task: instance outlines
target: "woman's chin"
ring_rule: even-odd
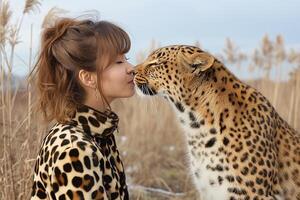
[[[135,90],[134,89],[129,91],[125,93],[124,94],[124,90],[123,92],[120,96],[120,93],[117,98],[127,98],[131,97],[135,94]]]
[[[132,97],[135,93],[135,89],[132,89],[128,95],[127,98]]]

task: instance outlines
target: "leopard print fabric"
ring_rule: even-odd
[[[78,107],[74,116],[68,123],[64,124],[57,123],[52,127],[47,135],[44,139],[36,161],[34,172],[34,182],[32,188],[31,200],[42,199],[57,199],[61,200],[68,199],[79,199],[83,200],[92,199],[107,200],[120,199],[125,200],[129,198],[124,169],[117,147],[114,133],[118,133],[118,125],[119,117],[112,111],[108,110],[101,112],[83,104]]]

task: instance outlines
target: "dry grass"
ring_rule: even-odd
[[[132,186],[142,186],[150,188],[158,188],[164,190],[164,193],[157,191],[146,192],[135,187],[131,191],[132,199],[197,199],[197,194],[192,184],[187,167],[186,151],[184,138],[177,123],[177,119],[173,117],[173,112],[165,100],[158,99],[140,98],[135,96],[129,99],[118,100],[112,104],[112,108],[120,115],[120,135],[117,136],[119,146],[126,170],[128,184]],[[33,166],[40,142],[47,131],[38,125],[37,115],[33,116],[31,130],[26,126],[27,110],[23,108],[27,100],[26,92],[19,92],[14,107],[13,113],[17,113],[20,115],[13,115],[14,119],[12,123],[14,133],[4,140],[1,136],[0,143],[1,150],[4,144],[10,144],[10,149],[6,148],[5,152],[1,152],[0,173],[1,180],[0,199],[27,199],[29,196],[32,178]],[[290,112],[288,112],[296,106],[290,106],[291,90],[285,90],[294,86],[292,82],[280,83],[279,92],[281,97],[278,103],[278,111],[287,119]],[[261,80],[248,82],[259,89],[267,96],[272,97],[273,95],[271,88],[274,88],[274,83],[269,81]],[[297,129],[300,130],[299,123],[296,123]],[[12,198],[12,194],[17,194],[16,198]],[[298,108],[294,113],[300,113]],[[299,114],[296,114],[295,117],[299,118]],[[14,187],[10,184],[14,182]],[[170,192],[167,196],[165,192]],[[292,117],[292,121],[296,122]]]
[[[41,4],[40,0],[26,0],[25,3],[24,9],[23,12],[24,14],[29,13],[36,10],[36,8],[38,8]]]
[[[147,199],[151,200],[158,199],[197,199],[197,194],[191,182],[187,165],[185,141],[171,109],[163,99],[142,99],[135,97],[128,99],[118,100],[111,105],[120,117],[120,133],[117,137],[119,146],[126,169],[127,181],[131,188],[131,199]],[[14,65],[14,47],[18,44],[17,40],[21,24],[11,28],[15,30],[14,34],[2,33],[3,25],[10,26],[9,19],[10,12],[8,2],[5,9],[0,10],[0,17],[6,16],[7,21],[1,20],[0,34],[6,36],[5,40],[1,40],[0,69],[1,74],[0,83],[1,92],[0,111],[0,199],[12,200],[19,199],[28,199],[30,195],[34,162],[38,151],[41,140],[47,132],[47,127],[42,127],[39,122],[40,117],[39,113],[32,113],[32,99],[35,95],[25,88],[12,87],[14,83],[11,72]],[[273,102],[279,113],[296,129],[300,131],[300,92],[300,53],[292,49],[287,52],[284,48],[283,39],[280,35],[273,43],[266,35],[262,41],[262,45],[249,54],[241,52],[228,38],[223,52],[219,55],[225,63],[239,67],[245,66],[249,67],[249,73],[261,68],[265,73],[263,79],[246,81],[251,85],[258,89]],[[279,75],[276,81],[270,81],[270,73],[274,68],[278,70],[280,76],[280,68],[286,65],[296,66],[288,81],[282,82]],[[137,55],[137,62],[142,61],[149,52],[148,50]],[[39,4],[33,5],[28,1],[26,13]],[[27,65],[29,71],[32,64],[32,55],[29,56]],[[153,41],[149,50],[156,48],[160,45]],[[20,84],[25,85],[26,80]],[[200,46],[199,41],[195,45]],[[27,48],[31,52],[31,47]]]

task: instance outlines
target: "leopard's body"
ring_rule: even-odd
[[[201,200],[240,199],[300,200],[300,135],[283,119],[279,115],[267,99],[260,92],[241,81],[230,72],[220,61],[210,54],[194,46],[180,45],[173,45],[157,49],[142,63],[136,66],[136,72],[135,81],[137,92],[144,95],[160,95],[169,101],[173,107],[186,138],[191,172],[197,188],[201,196]]]

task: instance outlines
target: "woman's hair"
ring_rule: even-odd
[[[123,54],[128,52],[130,48],[130,40],[128,34],[122,29],[116,25],[107,21],[95,21],[88,19],[81,20],[69,18],[61,18],[51,27],[45,28],[42,33],[41,40],[41,48],[35,66],[28,76],[33,76],[34,84],[37,90],[37,98],[34,107],[35,111],[42,111],[44,122],[51,122],[54,118],[59,122],[63,123],[73,116],[76,110],[77,105],[85,101],[86,94],[78,79],[78,72],[82,69],[88,71],[97,73],[98,85],[99,91],[103,100],[109,105],[102,92],[101,81],[102,70],[108,66],[116,59],[119,54]]]

